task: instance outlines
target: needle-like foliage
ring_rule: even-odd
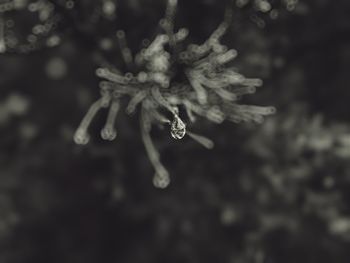
[[[89,141],[88,126],[100,108],[109,108],[106,124],[101,131],[101,137],[106,140],[112,140],[116,138],[115,121],[121,104],[120,100],[125,97],[130,97],[126,110],[127,113],[134,113],[139,106],[140,112],[141,134],[149,158],[155,169],[154,185],[161,188],[166,187],[170,181],[169,174],[160,161],[160,156],[153,143],[150,134],[152,125],[169,126],[171,136],[175,139],[182,139],[186,134],[208,148],[212,148],[214,144],[211,140],[187,130],[186,120],[193,124],[199,116],[203,117],[213,122],[218,123],[228,120],[233,122],[248,121],[262,122],[265,115],[273,114],[275,107],[265,107],[239,104],[238,101],[242,95],[254,93],[256,88],[262,85],[262,81],[258,79],[247,78],[228,65],[237,55],[236,51],[220,43],[220,40],[230,26],[231,12],[227,12],[224,20],[202,45],[189,44],[185,49],[183,44],[189,32],[185,27],[174,32],[174,21],[177,5],[177,0],[169,0],[167,6],[164,18],[159,23],[162,30],[148,45],[133,57],[126,40],[124,31],[118,31],[116,35],[124,62],[128,68],[138,69],[134,72],[121,73],[117,68],[99,68],[96,72],[98,77],[104,80],[100,83],[101,97],[91,106],[76,132],[74,139],[77,144],[85,144]],[[185,116],[180,116],[183,111]]]

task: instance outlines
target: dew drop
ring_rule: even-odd
[[[171,136],[175,139],[181,139],[185,136],[186,132],[186,124],[176,115],[175,114],[174,119],[171,125]]]

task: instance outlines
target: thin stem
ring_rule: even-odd
[[[0,53],[5,53],[6,49],[5,36],[5,23],[3,19],[2,14],[0,14]]]
[[[160,156],[155,146],[154,145],[150,135],[149,118],[145,115],[147,114],[143,108],[141,111],[141,115],[140,122],[142,139],[148,156],[155,170],[156,174],[155,174],[153,182],[156,187],[163,188],[167,187],[170,182],[170,177],[168,172],[165,168],[160,161]]]

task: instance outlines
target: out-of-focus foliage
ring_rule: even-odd
[[[242,7],[235,6],[234,20],[223,42],[238,49],[237,67],[249,77],[261,77],[265,85],[256,95],[246,99],[249,104],[275,105],[279,112],[260,126],[223,124],[218,127],[201,121],[195,129],[216,140],[216,147],[210,152],[187,139],[179,145],[161,131],[155,131],[156,143],[164,163],[173,174],[173,183],[166,191],[153,188],[151,168],[138,135],[138,120],[121,114],[119,122],[123,124],[118,142],[106,143],[98,138],[99,127],[103,126],[104,112],[92,132],[96,138],[89,147],[81,148],[72,142],[73,135],[82,115],[99,94],[95,70],[99,65],[101,52],[116,66],[121,55],[111,49],[117,44],[108,40],[119,29],[125,30],[132,50],[137,51],[141,40],[149,35],[159,19],[165,6],[164,1],[126,0],[116,4],[116,17],[104,16],[97,19],[93,12],[105,1],[81,1],[72,9],[59,9],[64,18],[53,32],[58,34],[61,43],[51,48],[40,48],[23,56],[14,51],[0,55],[0,262],[158,262],[328,262],[347,263],[349,258],[349,166],[348,69],[350,65],[349,31],[349,1],[312,0],[306,1],[299,0],[294,10],[288,11],[281,1],[269,1],[272,7],[279,10],[277,19],[254,8],[253,1]],[[179,26],[188,25],[192,42],[202,43],[221,21],[226,3],[222,1],[179,1]],[[15,24],[33,26],[25,19],[32,13],[25,13],[15,19]],[[251,18],[254,14],[266,23],[261,27]],[[21,36],[28,35],[21,27],[16,27]],[[59,0],[55,8],[63,6]]]

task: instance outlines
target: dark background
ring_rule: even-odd
[[[114,35],[117,29],[124,29],[133,52],[137,52],[143,38],[153,38],[159,31],[157,24],[164,12],[165,1],[147,0],[117,1],[116,15],[102,15],[98,12],[105,1],[80,0],[71,8],[67,8],[67,1],[52,1],[55,5],[54,13],[59,19],[57,26],[28,50],[18,48],[38,20],[27,8],[31,1],[22,0],[26,7],[1,13],[4,18],[16,21],[13,29],[20,42],[0,55],[0,263],[38,263],[147,262],[223,262],[236,263],[349,262],[350,252],[350,124],[349,120],[350,20],[350,4],[349,0],[269,1],[272,7],[269,12],[258,11],[253,0],[240,7],[232,1],[234,12],[232,25],[222,41],[239,52],[234,64],[245,76],[262,78],[265,84],[247,99],[256,105],[274,105],[278,111],[261,125],[226,123],[215,125],[204,120],[196,124],[195,130],[213,139],[216,147],[210,151],[188,139],[173,141],[168,132],[155,129],[154,138],[164,164],[170,172],[172,181],[167,189],[157,189],[152,184],[153,170],[142,144],[137,115],[120,114],[117,121],[118,137],[113,143],[99,139],[99,130],[105,119],[104,112],[95,119],[91,128],[93,140],[86,146],[75,145],[72,137],[89,105],[99,97],[98,78],[94,73],[102,57],[119,67],[121,58],[115,45]],[[228,2],[209,0],[180,0],[176,26],[190,28],[190,41],[199,43],[206,39],[221,21]],[[52,48],[42,44],[53,35],[62,40]],[[102,43],[113,44],[106,51]]]

